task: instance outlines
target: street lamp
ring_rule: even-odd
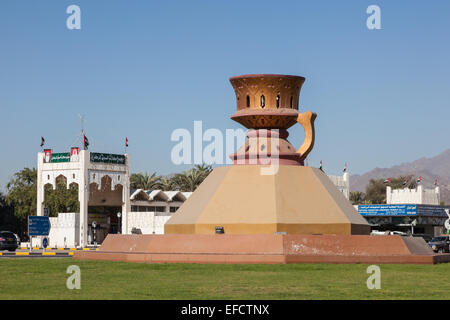
[[[446,215],[447,213],[448,218],[444,223],[444,225],[447,230],[447,234],[450,234],[450,209],[445,209]]]
[[[119,212],[117,213],[118,221],[118,234],[121,234],[121,228],[120,223],[121,225],[120,220],[121,216],[121,212]]]
[[[96,240],[96,228],[97,224],[96,221],[94,221],[92,222],[93,234],[93,239],[95,247],[97,245]]]
[[[415,219],[414,219],[411,224],[412,232],[411,230],[413,236],[414,233],[414,228],[417,224],[417,220]]]

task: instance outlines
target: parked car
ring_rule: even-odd
[[[416,237],[422,237],[425,241],[425,242],[429,243],[433,238],[433,237],[427,234],[414,234],[411,236]]]
[[[404,232],[398,231],[389,231],[389,235],[395,235],[406,236],[409,234]]]
[[[19,244],[19,243],[14,233],[9,231],[0,231],[0,250],[5,250],[14,251],[18,248]]]
[[[434,252],[445,253],[443,252],[447,253],[450,252],[450,236],[437,236],[439,237],[435,237],[428,243],[431,248],[432,248]]]

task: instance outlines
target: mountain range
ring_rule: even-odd
[[[350,191],[365,191],[370,179],[383,179],[401,177],[409,175],[413,175],[416,177],[422,176],[422,185],[426,188],[434,188],[435,179],[438,178],[441,194],[441,200],[447,204],[450,204],[450,149],[434,157],[430,158],[422,158],[415,161],[394,166],[390,168],[376,168],[362,175],[352,175],[350,181]]]

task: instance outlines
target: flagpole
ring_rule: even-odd
[[[84,129],[85,115],[78,114],[79,118],[80,118],[81,128],[81,135],[83,147],[82,150],[86,150],[86,140],[85,133]]]
[[[81,133],[83,146],[83,150],[85,150],[85,137],[84,130],[82,127]]]

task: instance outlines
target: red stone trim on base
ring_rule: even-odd
[[[310,263],[335,263],[396,264],[430,264],[450,262],[450,254],[435,254],[421,238],[405,238],[398,236],[363,236],[321,235],[109,235],[98,251],[83,251],[75,252],[73,258],[87,260],[103,260],[150,263],[168,263],[265,264]]]

